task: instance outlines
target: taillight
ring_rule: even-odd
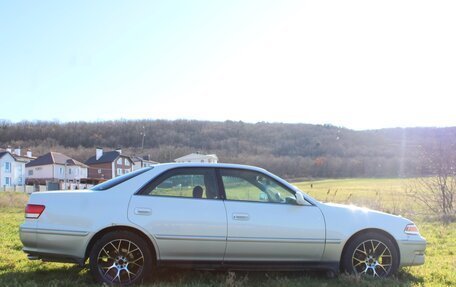
[[[25,209],[25,216],[26,218],[37,219],[41,215],[45,208],[45,206],[44,205],[28,204],[27,205]]]

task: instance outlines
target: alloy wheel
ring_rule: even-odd
[[[352,255],[352,263],[353,271],[357,274],[373,277],[385,277],[389,274],[393,264],[393,257],[391,251],[386,244],[381,241],[373,239],[371,239],[362,242],[356,247]]]
[[[105,282],[109,282],[122,285],[131,283],[133,281],[139,276],[140,277],[145,265],[144,255],[140,248],[132,241],[124,239],[117,239],[109,242],[102,247],[97,256],[97,263],[98,269]]]

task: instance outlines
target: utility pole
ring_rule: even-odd
[[[144,142],[146,134],[145,132],[145,128],[143,125],[142,129],[144,130],[140,133],[142,136],[142,142],[141,149],[143,152],[144,146]]]
[[[67,182],[66,184],[67,177],[67,173],[66,175],[67,171],[67,161],[65,161],[65,165],[63,166],[65,166],[64,171],[64,185],[63,189],[66,190]]]

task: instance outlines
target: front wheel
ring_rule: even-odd
[[[399,254],[395,245],[390,238],[380,233],[372,232],[367,232],[356,237],[349,243],[342,259],[342,268],[348,273],[371,277],[387,277],[393,274],[397,271],[399,264]]]
[[[106,283],[110,285],[129,285],[142,282],[146,275],[150,274],[152,267],[152,258],[149,247],[145,240],[136,234],[124,231],[112,232],[105,235],[95,243],[90,253],[90,271],[95,280],[101,283]]]

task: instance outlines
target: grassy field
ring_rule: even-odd
[[[366,207],[408,217],[413,220],[423,219],[428,218],[431,214],[422,206],[416,204],[405,192],[405,188],[410,185],[413,179],[331,179],[325,180],[295,183],[295,185],[308,194],[321,201],[326,202],[334,202],[346,204],[352,204]]]
[[[426,264],[422,266],[401,269],[394,278],[383,280],[366,280],[353,276],[341,275],[333,279],[328,279],[321,272],[214,272],[171,270],[164,270],[159,272],[154,281],[148,282],[147,286],[226,286],[230,287],[241,286],[399,286],[456,286],[456,223],[445,225],[430,219],[426,210],[418,205],[404,194],[404,187],[408,180],[394,179],[348,179],[344,180],[327,180],[311,182],[294,183],[299,187],[319,200],[361,205],[407,216],[418,224],[421,232],[428,241]],[[18,236],[18,227],[23,219],[23,208],[27,199],[26,194],[0,193],[0,286],[99,286],[92,282],[87,269],[70,264],[46,263],[39,261],[29,261],[21,250],[22,246]]]

